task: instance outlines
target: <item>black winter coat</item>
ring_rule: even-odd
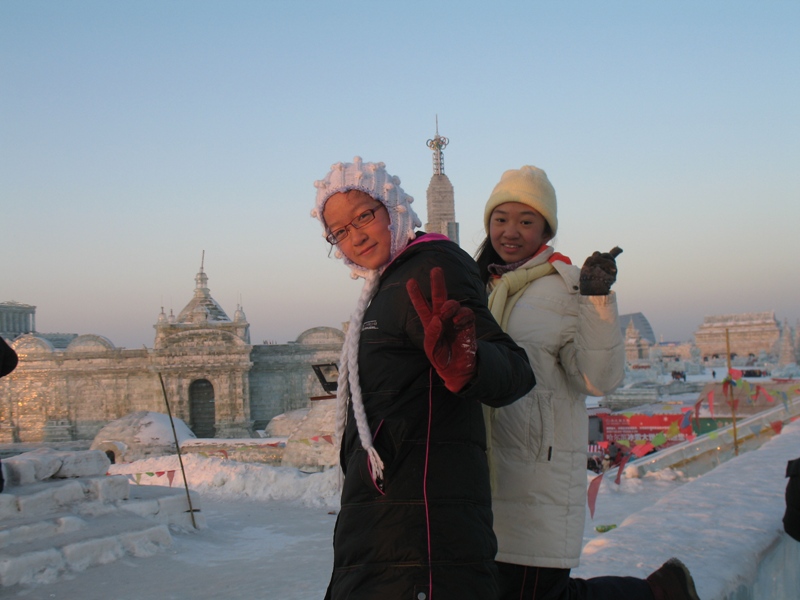
[[[16,368],[18,362],[18,357],[14,349],[10,347],[2,337],[0,337],[0,378],[9,374]]]
[[[513,402],[533,388],[535,380],[525,352],[502,331],[488,311],[486,293],[474,261],[453,242],[420,240],[405,250],[383,273],[378,290],[364,316],[359,351],[359,372],[363,399],[374,443],[385,465],[383,490],[377,488],[370,476],[367,456],[360,443],[351,407],[339,460],[345,474],[340,510],[334,535],[334,570],[327,597],[336,600],[427,600],[432,583],[435,600],[491,600],[497,597],[494,558],[498,546],[492,528],[491,499],[481,403],[499,407]],[[446,389],[423,351],[424,330],[404,286],[413,277],[430,303],[430,269],[442,266],[449,296],[475,311],[478,342],[476,377],[457,396]]]

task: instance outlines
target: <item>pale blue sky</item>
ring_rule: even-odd
[[[800,262],[797,258],[800,186],[800,1],[619,2],[325,1],[71,1],[3,0],[0,4],[0,233],[3,249],[0,298],[36,305],[39,331],[101,334],[123,347],[151,346],[160,305],[179,311],[191,299],[202,250],[212,293],[231,317],[241,297],[254,342],[292,340],[310,326],[338,326],[348,318],[360,288],[340,262],[328,257],[319,225],[309,217],[315,180],[323,177],[332,163],[359,156],[384,163],[412,196],[424,224],[432,157],[425,143],[438,130],[451,141],[445,152],[445,170],[454,186],[463,247],[471,254],[483,237],[482,214],[486,198],[504,170],[531,163],[546,170],[558,194],[560,231],[555,246],[579,264],[592,250],[620,246],[618,291],[621,312],[644,312],[659,338],[687,340],[706,315],[773,310],[794,325],[800,315]]]

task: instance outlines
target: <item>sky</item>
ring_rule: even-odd
[[[422,222],[426,222],[426,190],[432,174],[432,154],[425,144],[437,131],[448,139],[444,169],[453,185],[462,247],[472,255],[484,236],[482,219],[484,203],[503,172],[529,163],[545,170],[558,193],[560,229],[554,245],[579,265],[593,251],[622,246],[616,289],[621,313],[643,312],[660,340],[687,341],[706,316],[771,311],[794,327],[800,316],[800,265],[795,252],[800,209],[800,35],[800,3],[788,1],[602,2],[347,1],[105,1],[4,0],[0,5],[0,237],[3,245],[0,300],[35,305],[37,331],[103,335],[119,347],[151,347],[160,307],[178,312],[191,300],[202,255],[211,293],[231,317],[240,302],[250,323],[252,343],[291,341],[313,326],[339,327],[348,320],[361,286],[330,253],[319,224],[310,217],[317,180],[339,161],[382,161],[412,197]]]
[[[323,597],[332,565],[332,535],[339,504],[336,469],[309,475],[295,470],[184,453],[183,460],[190,488],[198,495],[192,506],[199,508],[206,526],[198,531],[173,532],[173,547],[150,558],[129,557],[62,577],[57,581],[8,588],[6,596],[30,600],[69,599],[103,600],[111,596],[116,600],[163,599],[274,598],[309,600]],[[664,468],[633,478],[631,462],[616,485],[616,469],[608,471],[600,482],[593,516],[587,509],[581,565],[572,575],[585,578],[607,575],[645,576],[674,555],[690,566],[700,598],[728,598],[742,585],[751,585],[758,567],[766,571],[766,590],[756,588],[753,597],[796,598],[798,594],[796,570],[781,568],[797,556],[797,543],[781,533],[784,499],[786,462],[795,458],[800,437],[800,422],[793,422],[755,451],[744,452],[698,477],[687,477],[679,470]],[[139,485],[166,485],[167,473],[174,470],[173,486],[183,486],[179,462],[174,454],[110,466],[111,474],[127,474],[132,486]],[[781,541],[785,546],[776,560],[765,560]],[[604,524],[617,526],[604,534],[595,528]],[[777,592],[782,579],[791,584]],[[598,476],[587,471],[587,483]]]

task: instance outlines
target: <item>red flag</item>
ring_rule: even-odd
[[[639,458],[645,456],[649,452],[655,448],[652,443],[648,441],[643,444],[638,444],[634,446],[630,451]]]
[[[710,413],[713,418],[714,414],[713,406],[714,400],[714,392],[713,390],[709,392],[708,397],[708,404]]]
[[[158,471],[154,474],[158,477],[160,477],[164,475],[165,473],[165,471]]]
[[[782,430],[783,425],[782,421],[778,420],[778,421],[771,422],[770,425],[775,432],[776,434],[780,434]]]
[[[774,400],[772,396],[767,392],[765,388],[761,386],[757,386],[757,390],[763,395],[768,402],[774,402]]]
[[[700,429],[700,424],[699,420],[700,414],[700,410],[702,402],[702,397],[696,404],[694,409],[695,413],[695,422],[698,432]]]
[[[172,487],[172,485],[174,478],[175,474],[175,470],[169,470],[171,471],[167,471],[167,477],[169,482],[169,486]]]
[[[323,435],[322,438],[323,439],[327,442],[333,445],[334,442],[333,441],[332,436],[328,435]]]
[[[618,485],[620,485],[621,481],[622,474],[626,465],[630,458],[631,454],[625,454],[622,459],[619,465],[618,470],[617,476],[614,482]]]
[[[590,516],[593,520],[595,509],[596,501],[599,490],[600,484],[604,474],[600,474],[591,481],[588,487],[587,498],[589,508],[590,512]]]
[[[735,369],[731,369],[730,372],[731,379],[738,380],[742,379],[743,373],[741,370]]]

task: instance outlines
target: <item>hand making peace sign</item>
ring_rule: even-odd
[[[473,378],[477,363],[476,359],[477,345],[474,312],[453,299],[447,299],[447,292],[443,271],[439,266],[430,271],[431,283],[431,305],[424,297],[415,279],[409,279],[405,285],[412,303],[422,323],[424,331],[424,351],[449,391],[457,393]]]

